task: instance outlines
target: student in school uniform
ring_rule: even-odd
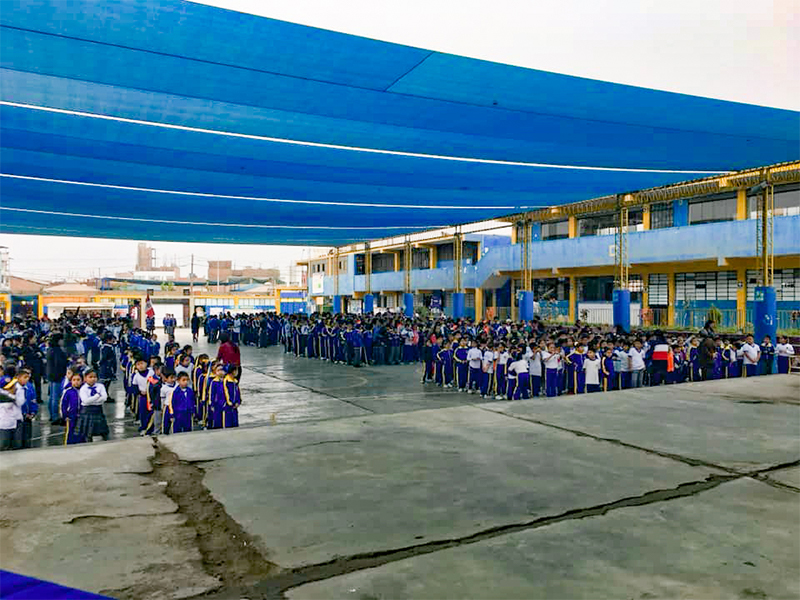
[[[504,343],[500,342],[497,347],[497,357],[495,367],[496,392],[495,399],[500,400],[505,397],[507,388],[506,375],[507,369],[509,362],[510,356],[506,348]]]
[[[566,355],[564,361],[566,365],[567,381],[567,388],[569,393],[574,394],[580,394],[584,393],[585,383],[585,374],[583,368],[583,362],[585,358],[584,348],[580,340],[568,356]]]
[[[169,434],[172,423],[172,410],[171,408],[172,396],[177,386],[176,382],[177,378],[176,373],[172,370],[163,369],[162,374],[162,384],[159,392],[160,400],[161,414],[155,417],[160,424],[157,429],[157,433]]]
[[[79,373],[74,373],[71,378],[69,386],[63,391],[60,403],[60,411],[61,417],[65,422],[65,426],[64,445],[71,445],[83,442],[77,431],[77,426],[81,405],[80,390],[83,385],[83,376]]]
[[[614,382],[615,376],[613,351],[611,347],[606,347],[604,355],[601,362],[602,382],[602,387],[603,391],[610,391],[614,389]]]
[[[541,345],[533,341],[529,345],[530,355],[528,359],[529,367],[529,380],[531,391],[531,397],[537,397],[541,396],[542,384],[543,366],[541,353],[542,353]]]
[[[189,387],[190,379],[189,374],[185,372],[180,372],[177,377],[177,386],[171,394],[170,402],[167,410],[165,410],[165,419],[168,419],[168,427],[165,426],[165,433],[179,433],[192,431],[192,422],[196,409],[196,402],[193,389]]]
[[[235,428],[239,426],[239,418],[238,411],[241,404],[241,396],[238,381],[232,372],[226,372],[223,382],[223,389],[225,398],[225,402],[222,413],[222,428]]]
[[[470,349],[467,346],[467,338],[462,338],[459,343],[458,347],[453,350],[453,357],[455,377],[455,384],[460,392],[466,392],[468,383],[469,373],[469,369],[468,354]]]
[[[702,381],[703,379],[701,364],[701,355],[700,340],[696,337],[691,339],[689,348],[688,359],[688,369],[690,381]]]
[[[628,354],[630,349],[630,345],[628,341],[623,341],[620,348],[617,349],[615,353],[617,360],[615,363],[615,368],[617,363],[619,364],[619,385],[620,389],[627,389],[631,387],[631,382],[630,359]]]
[[[513,400],[517,391],[517,371],[516,366],[519,361],[520,363],[521,353],[515,351],[511,356],[506,373],[506,379],[507,383],[506,388],[506,396],[508,400]]]
[[[765,375],[770,375],[773,373],[773,369],[775,353],[775,348],[772,343],[771,337],[768,335],[763,338],[760,348],[761,353],[759,368],[760,374]]]
[[[225,379],[226,375],[224,364],[220,363],[214,365],[213,375],[209,380],[207,393],[208,403],[206,425],[207,429],[219,429],[223,428],[223,418],[226,401]]]
[[[143,435],[150,421],[150,411],[148,398],[148,394],[150,379],[153,375],[155,371],[148,367],[148,363],[143,357],[138,356],[135,363],[135,372],[132,378],[132,386],[134,390],[136,398],[135,400],[136,414],[140,422],[139,433]]]
[[[98,382],[97,374],[92,368],[84,372],[84,383],[79,392],[81,404],[77,427],[77,434],[83,441],[92,442],[94,436],[100,436],[104,441],[108,440],[110,434],[106,418],[103,412],[103,405],[107,399],[107,392],[104,385]]]
[[[439,348],[436,336],[435,335],[425,341],[422,353],[423,364],[424,364],[422,379],[422,384],[434,381],[435,377],[435,373],[436,355],[438,354]]]
[[[484,344],[484,348],[482,360],[482,373],[481,398],[493,397],[496,391],[495,370],[497,357],[493,345],[488,345]]]
[[[144,414],[145,418],[142,423],[144,427],[144,431],[142,435],[159,435],[161,431],[163,421],[161,393],[163,385],[163,375],[164,369],[163,364],[157,361],[152,367],[153,373],[148,379],[148,389],[146,407]]]
[[[779,374],[788,374],[790,369],[790,362],[795,354],[794,348],[789,342],[787,336],[778,336],[778,343],[775,348],[777,359],[777,370]]]
[[[555,343],[551,342],[547,345],[547,350],[542,352],[542,358],[545,370],[545,387],[547,397],[554,397],[558,395],[559,377],[559,368],[561,364],[562,355],[556,349]]]
[[[448,389],[453,387],[454,373],[454,360],[452,346],[452,340],[448,337],[443,343],[437,355],[437,364],[438,374],[437,385]]]
[[[753,377],[758,375],[758,366],[761,355],[761,350],[754,342],[753,336],[749,334],[745,337],[745,342],[741,347],[743,366],[744,364],[744,375],[747,377]]]
[[[0,398],[0,451],[13,450],[20,446],[19,437],[20,439],[23,416],[22,409],[26,402],[25,387],[30,377],[30,371],[23,369],[17,374],[10,366],[5,372],[5,376],[2,381],[2,388],[5,393]]]
[[[516,375],[516,383],[513,396],[513,400],[529,399],[530,382],[529,373],[529,366],[528,359],[521,353],[520,353],[517,360],[513,362],[510,368]]]
[[[473,394],[479,391],[482,380],[482,366],[483,352],[478,346],[478,341],[473,339],[471,343],[471,347],[468,351],[467,358],[469,368],[467,385],[468,393]]]
[[[601,391],[601,360],[591,348],[587,353],[583,366],[586,377],[586,389],[587,393],[593,393]]]
[[[629,350],[628,354],[629,358],[629,367],[631,375],[631,387],[636,388],[642,387],[643,383],[644,375],[646,368],[645,359],[646,353],[643,348],[641,340],[637,339]]]

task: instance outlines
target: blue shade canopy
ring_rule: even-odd
[[[0,15],[0,231],[9,232],[182,241],[333,245],[468,221],[671,183],[711,174],[800,158],[800,113],[626,86],[470,59],[307,27],[186,2],[158,0],[31,0],[4,5]]]

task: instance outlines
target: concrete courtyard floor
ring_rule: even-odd
[[[778,376],[515,402],[482,402],[479,397],[422,386],[418,366],[350,368],[285,356],[280,349],[244,348],[242,429],[131,439],[66,448],[43,448],[3,454],[0,463],[0,568],[120,598],[285,598],[298,599],[589,598],[800,598],[800,376]]]

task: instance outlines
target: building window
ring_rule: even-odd
[[[355,275],[365,275],[366,271],[365,268],[365,254],[357,254],[355,257]]]
[[[679,273],[675,274],[676,301],[736,300],[737,292],[736,271],[723,271],[718,272]]]
[[[568,220],[561,221],[542,223],[541,230],[541,234],[542,240],[551,240],[569,238],[569,229]]]
[[[737,202],[735,197],[721,199],[702,201],[689,204],[689,224],[691,225],[736,220]]]
[[[667,228],[672,227],[674,223],[673,216],[673,202],[664,202],[650,205],[650,211],[651,215],[650,220],[650,228],[653,229]]]
[[[591,215],[578,220],[578,237],[600,235],[611,235],[615,234],[618,228],[618,215],[614,213]],[[628,210],[628,231],[635,231],[643,229],[643,212],[641,208],[636,208]]]
[[[553,300],[558,301],[562,301],[569,300],[569,278],[543,278],[543,279],[533,279],[533,288],[534,298],[536,301],[545,302]]]
[[[454,261],[454,243],[449,243],[447,244],[442,244],[437,246],[437,255],[438,261]]]
[[[338,269],[339,273],[346,273],[347,271],[347,258],[343,258],[338,260]]]
[[[426,248],[414,248],[412,251],[412,269],[430,269],[430,251]]]
[[[774,196],[774,216],[785,216],[800,215],[800,187],[794,189],[786,187],[775,189]],[[759,197],[755,195],[751,195],[748,199],[748,208],[749,218],[753,219],[757,219],[758,203]]]
[[[650,306],[666,306],[669,304],[668,291],[668,274],[650,274],[648,281],[649,298],[648,300]]]
[[[777,301],[800,301],[800,268],[776,269],[774,272],[774,285],[776,292],[776,297]],[[747,301],[754,301],[754,288],[760,285],[760,272],[756,270],[748,270],[746,274],[747,280]]]
[[[577,292],[579,301],[595,302],[609,302],[613,300],[614,280],[614,276],[601,276],[597,277],[586,277],[577,279]],[[629,279],[629,287],[632,302],[641,302],[642,281],[641,275],[631,275]]]
[[[394,271],[395,263],[394,253],[374,253],[372,256],[372,273],[379,273],[390,272]]]

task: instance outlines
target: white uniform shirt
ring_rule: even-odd
[[[503,366],[507,365],[508,361],[510,357],[509,353],[506,351],[502,351],[504,352],[497,353],[497,361],[499,365],[503,365]]]
[[[760,350],[759,347],[753,344],[746,343],[740,348],[743,354],[744,364],[749,365],[757,364],[758,362]]]
[[[516,379],[519,374],[527,372],[528,368],[527,360],[522,359],[512,363],[509,368],[509,377],[512,379]]]
[[[483,352],[477,348],[470,348],[467,355],[467,359],[469,362],[469,368],[480,368],[483,356]]]
[[[558,352],[552,353],[548,351],[542,351],[541,355],[544,365],[546,369],[559,369],[561,361],[561,356]]]
[[[24,387],[17,383],[14,391],[6,390],[15,395],[15,400],[12,402],[4,402],[0,403],[0,429],[7,430],[16,428],[17,422],[23,419],[21,408],[26,402]]]
[[[108,398],[106,389],[103,384],[99,382],[91,386],[85,383],[83,385],[80,389],[79,394],[82,406],[102,405]]]
[[[153,372],[152,369],[149,369],[143,374],[138,371],[135,372],[132,381],[133,385],[137,387],[141,395],[147,395],[148,391],[149,382],[149,378],[153,376]]]
[[[176,388],[176,384],[169,385],[164,383],[161,388],[160,392],[161,406],[163,411],[166,411],[171,404],[172,394]]]
[[[628,351],[628,355],[630,358],[630,371],[637,371],[645,369],[645,364],[644,360],[645,352],[643,348],[641,351],[634,347],[633,347]]]
[[[189,387],[191,387],[192,373],[192,369],[191,365],[189,366],[178,365],[175,369],[176,376],[178,376],[185,371],[189,376]]]
[[[788,344],[777,344],[775,347],[775,351],[778,356],[787,357],[796,355],[794,349],[792,345],[787,343]]]
[[[542,367],[541,352],[537,350],[530,358],[528,361],[529,375],[534,376],[541,377],[542,373]]]
[[[599,375],[601,367],[601,359],[598,357],[592,360],[587,357],[584,361],[584,365],[583,367],[586,374],[586,379],[585,383],[588,385],[599,385],[600,381]]]
[[[496,356],[495,352],[491,350],[486,350],[483,354],[483,372],[489,373],[494,371],[494,363]]]

